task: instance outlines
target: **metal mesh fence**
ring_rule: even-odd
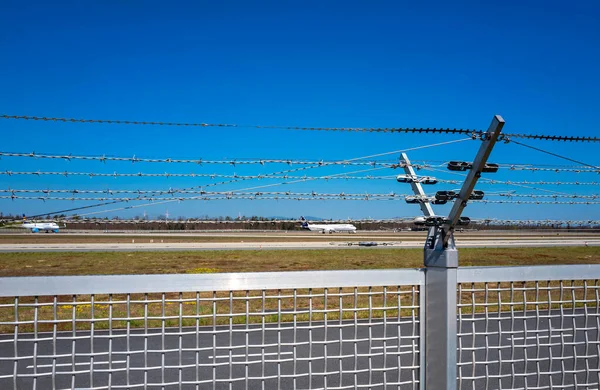
[[[600,368],[600,305],[598,280],[574,280],[528,281],[522,282],[462,282],[458,286],[458,388],[466,389],[598,389]],[[515,273],[514,281],[520,277]],[[582,273],[581,278],[590,277]],[[556,274],[557,279],[564,275]]]
[[[21,295],[13,296],[0,298],[0,389],[46,389],[223,388],[288,388],[301,389],[334,388],[345,389],[378,387],[415,389],[419,387],[421,325],[419,321],[421,270],[406,270],[417,276],[413,285],[378,285],[370,272],[359,271],[353,277],[365,279],[358,285],[320,288],[292,288],[270,288],[267,283],[260,289],[221,289],[190,291],[175,283],[172,289],[181,288],[176,292],[135,292],[101,294],[103,277],[91,277],[100,284],[90,289],[92,294]],[[298,278],[302,273],[279,273],[288,278]],[[69,277],[72,282],[85,284],[85,280]],[[200,275],[205,280],[220,275]],[[237,274],[248,280],[253,274]],[[139,282],[145,277],[129,277]]]

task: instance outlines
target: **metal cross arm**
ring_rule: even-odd
[[[417,180],[417,176],[408,158],[406,153],[401,153],[401,162],[405,162],[402,166],[407,176],[412,179],[409,182],[415,195],[421,199],[427,198],[427,197],[422,187],[421,183]],[[426,202],[418,202],[423,213],[425,217],[431,217],[435,215],[432,208],[430,204]]]
[[[505,122],[500,115],[495,115],[489,127],[487,132],[482,135],[482,143],[475,159],[459,193],[451,210],[448,219],[448,223],[443,225],[443,246],[447,246],[450,236],[448,233],[452,232],[466,206],[476,184],[482,173],[486,168],[487,160],[500,134]]]

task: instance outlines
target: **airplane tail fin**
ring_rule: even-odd
[[[306,219],[302,216],[301,215],[300,219],[302,222],[302,228],[308,229],[308,223]]]

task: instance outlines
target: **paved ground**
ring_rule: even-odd
[[[268,325],[263,329],[259,326],[209,327],[175,329],[167,329],[163,337],[159,330],[132,330],[128,339],[124,331],[114,331],[111,339],[106,332],[96,332],[94,336],[94,375],[90,377],[90,332],[80,332],[74,339],[71,333],[58,333],[56,345],[52,343],[53,334],[41,334],[37,343],[33,343],[32,335],[20,335],[17,353],[22,357],[16,366],[10,361],[0,360],[0,376],[11,376],[16,368],[20,376],[14,388],[12,378],[0,379],[0,388],[32,389],[34,380],[24,377],[35,372],[47,374],[36,382],[37,389],[55,388],[60,389],[89,388],[91,379],[95,387],[107,386],[109,382],[117,388],[144,384],[171,383],[165,388],[178,388],[178,382],[209,381],[199,388],[212,388],[213,376],[217,382],[216,388],[229,388],[228,380],[233,378],[232,389],[285,388],[317,388],[362,385],[366,387],[383,388],[384,372],[387,383],[408,382],[403,388],[413,388],[411,383],[419,378],[418,338],[411,337],[419,331],[408,317],[408,323],[397,324],[390,320],[386,326],[379,320],[355,323],[351,321],[321,323],[299,323],[295,329],[292,324]],[[460,339],[462,367],[459,372],[462,377],[480,377],[474,382],[462,379],[462,388],[523,388],[527,377],[527,388],[549,388],[550,383],[561,388],[571,388],[575,382],[581,388],[596,389],[597,385],[586,387],[581,385],[598,382],[598,326],[595,319],[599,313],[596,309],[589,310],[585,317],[582,310],[569,310],[562,321],[555,310],[550,317],[536,317],[534,312],[515,312],[512,318],[507,314],[487,322],[478,314],[475,321],[463,321],[460,333],[478,332],[476,337],[467,334]],[[0,337],[0,358],[14,357],[13,334]],[[54,354],[59,356],[56,360],[40,357]],[[35,364],[32,358],[35,347],[38,358]],[[81,373],[72,375],[73,368]],[[182,388],[195,388],[189,384]]]
[[[154,242],[150,243],[147,238],[144,243],[134,239],[134,243],[89,243],[67,244],[0,244],[0,252],[79,252],[102,251],[187,251],[210,250],[261,250],[306,249],[329,249],[366,248],[358,244],[362,241],[350,240],[343,242],[256,242],[247,243],[243,242],[231,243],[168,243]],[[465,240],[457,239],[457,247],[488,247],[492,248],[503,247],[542,247],[565,246],[600,246],[600,239],[529,239],[525,240],[517,239],[505,239],[499,240],[491,238],[487,240]],[[377,246],[372,246],[367,249],[386,248],[422,248],[425,240],[405,241],[390,241],[368,241],[377,243]]]

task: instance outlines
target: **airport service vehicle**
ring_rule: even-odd
[[[58,233],[59,231],[59,226],[57,223],[53,222],[49,222],[39,223],[32,222],[28,223],[26,222],[21,225],[22,228],[31,229],[29,230],[33,233],[37,233],[41,231],[45,231],[47,233],[51,232]]]
[[[323,233],[323,234],[328,233],[341,232],[356,233],[356,227],[351,224],[309,224],[307,220],[301,215],[302,228],[312,231],[319,231]]]

